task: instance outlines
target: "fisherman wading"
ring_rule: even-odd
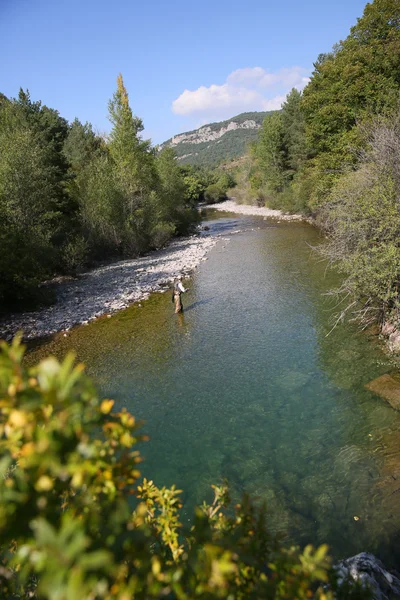
[[[181,299],[181,294],[186,292],[188,290],[184,288],[184,287],[182,283],[181,278],[175,280],[174,285],[172,300],[174,302],[175,306],[175,314],[179,313],[183,311],[183,307]]]

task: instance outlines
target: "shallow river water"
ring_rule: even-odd
[[[191,289],[183,298],[186,312],[180,316],[174,315],[170,294],[160,294],[113,316],[73,330],[67,338],[60,335],[30,351],[28,363],[51,352],[61,357],[72,347],[96,380],[103,395],[111,396],[145,422],[144,429],[152,439],[140,448],[146,459],[141,470],[159,485],[176,483],[183,490],[184,518],[189,519],[194,505],[204,498],[211,499],[210,485],[227,477],[235,500],[245,491],[267,504],[271,530],[285,532],[289,540],[300,544],[328,542],[335,559],[366,550],[374,552],[392,566],[400,559],[400,415],[364,387],[370,380],[392,369],[389,358],[382,353],[376,339],[349,326],[339,326],[329,335],[335,306],[325,292],[335,284],[335,277],[309,248],[320,242],[318,234],[310,225],[297,223],[271,223],[255,217],[211,216],[208,226],[229,236],[231,241],[222,238],[186,285]]]

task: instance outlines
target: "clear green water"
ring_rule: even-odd
[[[232,236],[229,243],[221,240],[188,283],[190,291],[184,297],[185,312],[182,317],[174,315],[170,294],[152,296],[149,300],[111,317],[74,330],[68,338],[57,337],[33,350],[28,357],[29,363],[50,352],[63,356],[68,348],[74,347],[105,395],[110,396],[146,422],[144,428],[152,440],[141,448],[146,458],[142,471],[161,485],[175,483],[184,490],[184,515],[188,520],[194,504],[211,496],[210,485],[228,477],[234,498],[246,491],[267,504],[271,530],[285,532],[289,539],[301,544],[328,542],[335,557],[348,556],[364,549],[374,552],[391,565],[400,557],[399,527],[400,523],[400,442],[400,414],[363,388],[368,381],[393,368],[374,338],[349,327],[339,327],[331,333],[332,304],[324,294],[335,282],[308,247],[319,242],[318,233],[307,224],[270,224],[258,218],[222,217],[208,224],[227,233],[240,227],[243,232]]]

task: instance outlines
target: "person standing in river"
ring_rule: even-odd
[[[188,290],[183,287],[181,278],[177,278],[174,283],[173,296],[173,301],[175,305],[175,314],[177,314],[183,311],[183,307],[181,299],[181,294],[186,292]]]

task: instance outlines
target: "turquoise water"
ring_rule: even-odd
[[[349,326],[337,328],[329,335],[335,310],[326,292],[336,281],[309,247],[321,242],[315,229],[306,224],[292,223],[272,224],[259,218],[230,216],[208,221],[209,226],[222,232],[243,231],[231,235],[230,241],[221,240],[186,285],[191,289],[183,298],[186,310],[182,316],[174,316],[170,294],[154,295],[140,307],[135,306],[112,317],[74,330],[68,338],[59,336],[30,353],[29,362],[52,351],[61,357],[72,346],[96,379],[104,395],[111,396],[141,419],[152,440],[141,447],[146,459],[141,470],[159,485],[176,483],[183,491],[184,519],[189,519],[195,504],[211,496],[210,484],[228,478],[234,498],[246,491],[267,505],[271,530],[284,532],[289,540],[302,544],[328,542],[335,557],[348,556],[362,550],[373,551],[391,565],[399,558],[400,491],[400,414],[363,387],[372,379],[391,369],[390,359],[382,353],[376,339]]]

